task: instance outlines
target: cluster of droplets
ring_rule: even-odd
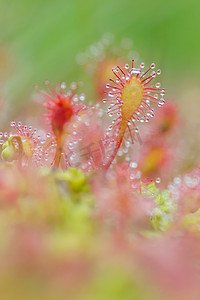
[[[93,128],[94,124],[93,123],[92,116],[94,112],[94,107],[90,107],[85,114],[81,115],[78,115],[74,121],[70,126],[70,134],[66,139],[63,149],[62,156],[62,161],[64,161],[65,168],[66,167],[74,166],[76,167],[83,170],[84,172],[88,172],[94,168],[94,163],[92,158],[93,157],[89,155],[90,153],[90,149],[88,153],[88,159],[86,160],[82,159],[80,155],[87,155],[87,147],[89,147],[92,141],[87,139],[85,142],[85,138],[88,132],[90,132],[91,128]],[[98,123],[98,119],[96,119],[97,124]],[[84,150],[85,147],[85,152]]]
[[[98,63],[110,55],[112,57],[121,57],[125,55],[128,59],[132,59],[130,58],[134,56],[134,57],[138,58],[138,53],[132,50],[133,41],[129,38],[123,38],[117,47],[114,43],[114,37],[111,33],[107,33],[97,42],[93,44],[83,52],[78,54],[76,58],[78,64],[82,65],[86,65],[90,70],[94,70],[96,66],[94,62]]]
[[[52,136],[51,133],[47,133],[43,131],[39,133],[41,134],[35,137],[35,148],[34,148],[32,160],[34,165],[39,166],[48,166],[52,159],[52,156],[54,152],[54,150],[56,146],[55,142],[52,140]]]
[[[26,125],[23,126],[21,122],[15,123],[17,122],[12,121],[10,124],[11,127],[15,129],[15,132],[11,133],[5,132],[0,132],[0,138],[2,138],[0,141],[0,143],[1,145],[5,143],[5,140],[6,138],[6,141],[10,136],[19,135],[21,137],[23,136],[32,139],[34,141],[35,139],[33,137],[37,131],[37,129],[34,129],[34,131],[30,125],[29,127]]]
[[[130,120],[128,120],[128,126],[131,127],[137,133],[139,130],[138,126],[136,126],[136,122],[138,121],[142,123],[145,122],[149,122],[150,118],[154,116],[154,110],[151,106],[151,104],[157,104],[160,108],[165,102],[163,97],[165,93],[165,89],[161,88],[159,82],[151,86],[150,83],[156,76],[161,74],[161,70],[159,68],[156,72],[152,71],[150,75],[146,75],[155,68],[155,64],[153,62],[150,67],[147,71],[143,72],[144,64],[142,62],[139,68],[134,68],[134,62],[133,60],[131,69],[128,64],[125,65],[123,70],[118,66],[113,68],[113,72],[116,77],[116,80],[110,79],[113,84],[107,84],[106,87],[107,91],[105,92],[107,97],[103,99],[103,102],[109,104],[107,112],[109,116],[113,118],[112,125],[107,129],[111,131],[116,128],[121,124],[122,118],[121,108],[124,103],[121,98],[122,91],[127,82],[134,78],[140,81],[144,91],[144,95],[143,100],[140,105],[137,109],[132,115]]]
[[[70,85],[68,90],[67,91],[67,86],[65,82],[63,82],[54,89],[49,82],[50,81],[45,81],[46,91],[40,90],[36,86],[36,90],[38,90],[40,94],[46,101],[43,103],[44,107],[48,109],[48,114],[45,114],[46,118],[46,124],[50,125],[51,127],[52,117],[52,113],[60,101],[62,101],[61,99],[69,98],[72,103],[75,114],[77,110],[84,109],[86,106],[84,104],[86,97],[84,93],[81,93],[79,96],[77,93],[78,88],[82,87],[82,82],[80,81],[76,83],[77,82],[72,82]]]
[[[13,136],[14,137],[18,136],[21,138],[22,144],[27,141],[29,141],[31,146],[32,156],[31,160],[34,165],[39,166],[43,166],[48,159],[49,151],[45,150],[44,146],[46,142],[51,136],[50,132],[46,134],[45,132],[36,128],[32,128],[32,126],[23,125],[21,121],[17,123],[13,121],[10,124],[13,130],[12,129],[10,133],[4,132],[5,133],[0,132],[0,137],[6,139],[1,139],[0,142],[1,145],[5,143],[5,142],[8,138]],[[14,140],[13,139],[13,143],[17,146],[18,146],[18,142]]]
[[[3,145],[5,142],[4,138],[7,140],[9,138],[10,134],[7,132],[0,132],[0,137],[1,141],[0,139],[0,145]]]
[[[148,187],[149,184],[153,182],[149,177],[143,178],[142,179],[142,174],[140,170],[139,171],[137,162],[133,162],[133,161],[129,163],[129,176],[131,183],[131,187],[133,190],[134,191],[138,191],[138,189],[144,193],[147,191],[149,192]],[[155,183],[158,184],[162,181],[161,180],[158,176],[158,178],[156,178]]]
[[[171,182],[168,188],[172,194],[174,199],[177,201],[182,198],[182,194],[183,196],[189,191],[194,191],[200,193],[200,170],[198,167],[197,169],[181,177],[179,176],[175,177],[172,183]]]
[[[72,125],[71,133],[68,137],[65,143],[64,148],[61,154],[63,158],[65,166],[68,167],[72,166],[76,166],[77,162],[78,150],[77,152],[78,142],[79,144],[82,140],[82,138],[78,133],[79,122],[81,122],[82,118],[79,116],[77,116],[77,117],[73,124]]]

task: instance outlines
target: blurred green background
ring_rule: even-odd
[[[42,86],[46,78],[54,84],[61,81],[71,82],[81,79],[87,81],[83,70],[76,62],[77,53],[82,52],[93,43],[98,41],[106,32],[114,33],[116,43],[124,37],[133,38],[133,49],[139,52],[141,58],[147,64],[154,62],[162,69],[162,85],[166,87],[168,97],[176,99],[184,103],[185,111],[187,111],[193,99],[194,113],[199,102],[200,88],[199,90],[200,68],[200,0],[169,0],[165,1],[155,0],[144,0],[140,1],[128,0],[102,0],[98,1],[92,0],[56,0],[0,0],[0,66],[1,96],[11,109],[13,115],[29,104],[34,84]]]

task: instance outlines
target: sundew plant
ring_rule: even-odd
[[[32,125],[30,116],[25,115],[12,121],[6,132],[1,132],[0,195],[0,299],[5,300],[46,300],[78,299],[83,300],[113,300],[154,299],[195,300],[200,299],[200,170],[198,164],[191,170],[182,170],[176,162],[184,144],[181,137],[181,119],[178,108],[174,101],[168,99],[162,84],[158,78],[162,71],[153,64],[147,66],[133,57],[123,51],[113,52],[116,47],[104,39],[104,47],[101,40],[96,47],[91,47],[93,55],[79,54],[77,61],[93,80],[94,101],[88,101],[87,92],[81,82],[63,82],[53,86],[47,80],[43,86],[37,86],[33,92],[37,111]]]

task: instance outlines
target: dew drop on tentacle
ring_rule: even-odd
[[[61,89],[65,90],[66,88],[66,83],[64,82],[62,82],[60,86],[61,88]]]
[[[160,183],[161,181],[162,180],[158,177],[157,179],[156,177],[156,183]]]
[[[126,67],[124,68],[128,70],[129,68],[129,64],[127,64],[123,67]]]
[[[86,99],[85,94],[81,93],[83,94],[80,94],[80,101],[85,101],[85,97]]]

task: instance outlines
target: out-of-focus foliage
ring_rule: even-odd
[[[172,224],[173,218],[173,212],[176,206],[173,199],[170,196],[170,192],[166,190],[165,190],[160,193],[159,192],[158,187],[157,189],[154,182],[148,186],[148,193],[149,197],[153,197],[156,205],[152,213],[151,221],[154,228],[163,231],[167,230],[170,225]]]
[[[199,210],[182,218],[173,217],[182,205],[181,201],[177,199],[175,205],[169,195],[169,191],[161,191],[152,183],[140,191],[135,192],[129,188],[127,175],[111,172],[105,185],[100,177],[93,175],[90,179],[80,171],[70,167],[67,171],[50,170],[45,168],[19,170],[14,164],[5,163],[0,165],[0,266],[0,296],[4,299],[14,300],[37,299],[70,299],[84,300],[149,299],[198,299],[199,291],[197,263],[199,259]],[[120,175],[121,184],[118,191],[116,185]],[[199,189],[195,187],[195,194],[199,195]],[[184,203],[189,204],[191,198],[187,198]],[[175,187],[175,193],[180,192],[179,187]],[[154,202],[153,206],[149,206],[150,200]],[[146,205],[146,213],[141,212]],[[174,231],[170,229],[169,224],[174,227]],[[108,196],[105,202],[105,190]],[[124,206],[128,204],[128,212]],[[160,219],[157,215],[160,210]],[[190,235],[187,230],[191,228]]]
[[[83,72],[79,66],[75,65],[76,55],[84,50],[90,45],[96,42],[107,32],[113,33],[118,44],[124,36],[133,39],[133,50],[139,52],[143,60],[148,64],[152,60],[159,64],[165,74],[165,80],[168,84],[167,89],[177,93],[177,87],[180,83],[178,77],[190,85],[195,84],[194,75],[199,74],[200,62],[199,54],[200,50],[200,23],[199,18],[200,4],[198,0],[167,1],[159,0],[150,1],[146,0],[142,1],[119,0],[114,2],[110,0],[95,1],[89,0],[84,1],[79,0],[71,1],[57,0],[59,1],[47,0],[26,1],[22,0],[0,0],[0,70],[4,79],[3,86],[3,93],[10,102],[14,105],[13,109],[26,105],[27,101],[32,93],[34,84],[40,84],[47,79],[54,83],[60,81],[84,80],[86,89],[89,84]],[[173,85],[176,78],[176,86]],[[192,74],[192,80],[189,79]]]

